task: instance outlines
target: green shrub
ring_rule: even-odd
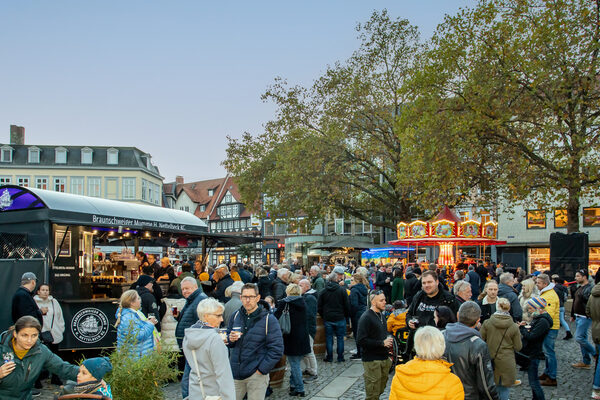
[[[161,350],[162,346],[143,357],[137,359],[132,356],[135,343],[135,336],[129,332],[122,347],[114,350],[109,356],[114,370],[107,376],[106,381],[110,384],[114,398],[122,400],[164,400],[164,394],[162,390],[163,384],[177,379],[179,372],[177,365],[178,353],[170,352]]]

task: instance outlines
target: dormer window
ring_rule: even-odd
[[[81,150],[81,164],[92,164],[92,159],[93,151],[91,148],[87,147],[86,147]]]
[[[200,205],[199,210],[201,212],[205,212],[206,210],[206,205],[202,204],[204,205]]]
[[[67,162],[67,152],[66,148],[62,147],[59,147],[55,149],[55,163],[58,164],[66,164]]]
[[[213,196],[214,194],[214,189],[208,189],[208,196]]]
[[[107,164],[110,165],[117,165],[118,163],[118,150],[114,148],[111,148],[107,150]]]
[[[5,145],[0,148],[0,162],[12,162],[12,155],[13,149],[11,146]]]
[[[28,148],[28,163],[32,163],[38,164],[40,161],[40,149],[37,147],[33,146]]]
[[[227,192],[227,193],[224,198],[223,202],[226,203],[232,203],[233,201],[233,197],[230,192]]]

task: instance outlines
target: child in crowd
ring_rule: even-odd
[[[402,300],[396,300],[393,304],[393,310],[389,316],[387,320],[387,330],[395,336],[397,331],[400,329],[403,329],[407,327],[406,320],[407,308],[406,301]]]
[[[77,378],[77,382],[69,381],[67,383],[62,390],[61,395],[72,394],[91,394],[102,395],[110,399],[113,399],[110,386],[103,379],[106,374],[112,371],[112,365],[107,357],[98,357],[87,359],[81,364]]]

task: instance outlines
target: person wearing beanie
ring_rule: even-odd
[[[545,310],[547,303],[544,298],[535,296],[526,301],[525,306],[532,316],[532,319],[530,323],[523,321],[520,324],[520,331],[522,338],[522,348],[521,353],[528,357],[529,361],[527,368],[528,377],[532,393],[533,399],[545,400],[544,393],[539,380],[538,373],[539,361],[545,358],[542,346],[545,338],[548,334],[553,324],[553,320]],[[526,366],[520,363],[521,367]]]
[[[152,291],[153,289],[154,280],[151,276],[143,275],[139,277],[138,282],[139,285],[136,290],[141,298],[141,310],[144,315],[148,318],[153,316],[159,321],[155,326],[158,332],[162,331],[160,321],[161,315],[160,310],[155,297]]]
[[[112,371],[112,365],[107,357],[96,357],[94,358],[86,359],[81,365],[77,378],[77,382],[69,381],[67,383],[62,390],[61,395],[72,394],[91,394],[102,395],[110,399],[113,399],[110,385],[105,382],[104,378],[108,373]]]

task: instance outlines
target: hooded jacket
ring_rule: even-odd
[[[43,321],[42,332],[46,331],[50,331],[54,340],[53,341],[53,345],[62,342],[65,328],[65,322],[61,307],[57,300],[50,295],[45,301],[37,295],[34,298],[34,299],[39,308],[46,307],[48,310],[45,316],[43,314]]]
[[[494,313],[490,318],[483,323],[480,332],[483,340],[487,343],[491,358],[494,360],[494,375],[495,383],[498,384],[501,377],[503,386],[512,386],[512,382],[516,381],[516,370],[515,351],[520,351],[522,347],[521,337],[518,326],[513,320],[510,315],[502,313]]]
[[[553,322],[551,329],[556,330],[560,329],[560,302],[557,294],[554,288],[555,283],[551,283],[540,291],[540,296],[546,300],[547,304],[545,310],[549,315]]]
[[[7,400],[32,400],[31,390],[37,378],[44,369],[59,376],[62,380],[76,380],[79,371],[79,367],[65,362],[58,356],[54,354],[44,345],[38,340],[36,344],[29,350],[22,360],[14,357],[16,368],[8,375],[0,380],[0,399]],[[0,351],[2,354],[11,353],[15,354],[11,341],[12,335],[9,331],[5,331],[0,336]]]
[[[514,289],[511,286],[501,283],[498,286],[498,291],[497,298],[506,298],[510,303],[510,313],[515,321],[521,321],[523,312],[519,301],[518,296]]]
[[[443,360],[428,361],[420,359],[418,357],[406,363],[397,366],[393,379],[390,392],[389,400],[412,400],[416,399],[425,400],[461,400],[465,399],[463,386],[460,380],[456,375],[452,373],[450,368],[451,364]]]
[[[481,337],[480,333],[476,330],[459,322],[446,324],[446,329],[443,333],[446,341],[445,358],[452,364],[451,371],[458,376],[463,384],[465,395],[465,400],[485,399],[486,400],[497,400],[499,397],[495,385],[494,376],[488,347]]]
[[[592,320],[592,338],[595,344],[600,344],[600,285],[596,285],[591,289],[591,294],[588,301],[586,305],[586,313]]]
[[[155,326],[158,332],[161,332],[160,316],[159,308],[156,302],[154,295],[145,287],[139,287],[136,289],[141,299],[141,310],[143,314],[147,317],[153,313],[158,322]]]
[[[306,304],[307,318],[308,331],[310,336],[314,339],[316,334],[317,326],[317,299],[318,293],[314,289],[310,289],[301,296],[304,298]]]
[[[235,400],[235,391],[233,377],[228,359],[228,350],[217,330],[202,323],[198,322],[189,328],[185,329],[185,336],[183,342],[183,350],[186,358],[191,368],[189,380],[189,399],[199,399],[203,398],[199,382],[198,376],[201,377],[204,390],[206,396],[220,396],[224,400]],[[197,369],[192,353],[195,353],[198,364]]]
[[[328,281],[324,289],[320,292],[318,300],[318,310],[324,321],[335,322],[347,319],[350,314],[350,309],[348,297],[345,289],[337,283],[332,281]]]

